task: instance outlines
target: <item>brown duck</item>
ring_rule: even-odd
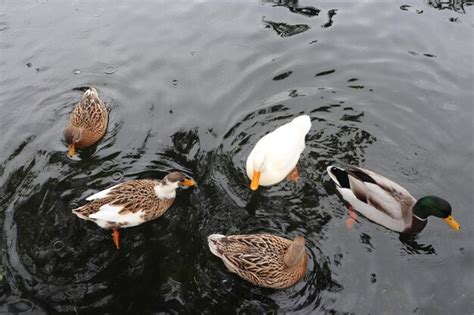
[[[151,180],[130,180],[99,192],[85,199],[90,202],[78,208],[72,210],[79,218],[95,222],[100,227],[113,230],[113,240],[118,250],[119,247],[119,233],[117,229],[136,226],[148,221],[154,220],[164,214],[174,201],[177,187],[186,187],[195,185],[194,181],[186,178],[181,172],[173,172],[164,177],[161,181]]]
[[[108,112],[103,102],[99,97],[96,88],[89,88],[83,95],[79,103],[75,107],[70,116],[69,124],[64,131],[64,136],[69,147],[68,151],[71,158],[75,153],[75,148],[83,148],[91,146],[100,140],[104,135],[106,131],[108,122]]]
[[[257,234],[224,236],[219,234],[213,234],[207,237],[210,250],[213,254],[222,259],[228,270],[238,275],[244,279],[256,285],[266,287],[277,289],[281,289],[289,287],[300,281],[303,277],[306,271],[308,258],[305,246],[305,239],[299,235],[293,240],[269,234]]]

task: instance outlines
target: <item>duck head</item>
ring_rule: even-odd
[[[155,191],[159,198],[164,199],[170,199],[175,197],[175,192],[178,187],[189,187],[197,185],[194,180],[185,177],[185,175],[180,172],[172,172],[165,176],[158,184],[155,188]]]
[[[64,134],[65,140],[68,144],[68,154],[71,158],[75,155],[75,151],[76,143],[77,143],[81,140],[82,136],[82,129],[78,127],[70,125],[64,130]]]
[[[251,190],[256,191],[258,188],[261,174],[263,171],[265,167],[265,158],[264,154],[259,152],[255,156],[254,160],[253,161],[253,171],[252,178],[250,186]]]
[[[413,214],[417,217],[422,220],[426,220],[428,216],[433,216],[441,218],[454,230],[460,230],[460,225],[451,215],[452,210],[451,206],[448,201],[436,196],[425,196],[427,197],[420,198],[413,207]]]

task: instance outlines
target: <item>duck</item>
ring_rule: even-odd
[[[86,199],[87,203],[80,207],[73,209],[72,212],[80,218],[86,220],[94,222],[103,229],[112,229],[113,242],[118,250],[120,248],[119,233],[119,229],[136,226],[158,218],[164,214],[173,203],[176,197],[176,189],[179,187],[188,187],[196,185],[195,181],[186,177],[180,172],[171,172],[165,176],[162,180],[152,180],[148,179],[138,180],[129,180],[94,194]]]
[[[208,245],[211,253],[220,258],[221,258],[228,270],[255,285],[275,289],[282,289],[290,287],[299,282],[303,277],[307,269],[308,257],[305,246],[305,239],[301,236],[297,236],[292,240],[271,234],[257,234],[235,235],[226,236],[219,234],[213,234],[208,236]]]
[[[381,175],[369,170],[360,167],[350,166],[344,168],[336,166],[327,166],[327,172],[330,177],[335,183],[337,189],[344,199],[349,203],[350,219],[355,220],[355,214],[354,209],[372,221],[387,228],[396,232],[411,234],[420,232],[426,227],[428,216],[433,216],[441,218],[454,230],[460,230],[460,224],[452,217],[452,208],[448,201],[440,197],[429,195],[421,198],[417,200],[403,187]]]
[[[97,90],[91,87],[86,90],[82,96],[79,102],[75,107],[70,115],[69,122],[63,133],[65,140],[68,145],[68,155],[72,158],[75,154],[75,148],[86,148],[98,142],[105,134],[108,123],[108,112],[106,107],[102,100],[99,98]]]
[[[250,189],[254,191],[260,186],[268,186],[276,184],[280,182],[286,178],[292,181],[298,181],[299,175],[296,165],[305,147],[305,137],[311,128],[311,118],[307,115],[301,115],[264,136],[255,144],[246,161],[246,171],[247,175],[251,181],[250,185]]]

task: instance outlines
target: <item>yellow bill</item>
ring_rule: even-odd
[[[68,151],[69,158],[70,157],[72,158],[75,154],[75,144],[69,144]]]
[[[457,231],[461,228],[459,223],[458,223],[451,215],[446,218],[444,218],[444,220],[452,229]]]
[[[251,190],[255,191],[256,190],[258,189],[259,183],[261,172],[259,171],[254,171],[252,178],[252,180],[250,186]]]

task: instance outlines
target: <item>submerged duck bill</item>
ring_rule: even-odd
[[[74,144],[70,144],[68,148],[68,153],[69,157],[73,157],[75,154],[75,146]]]
[[[251,190],[253,190],[254,191],[258,189],[259,183],[261,172],[259,171],[255,171],[253,175],[252,180],[250,186]]]
[[[457,231],[461,228],[459,223],[458,223],[451,215],[446,218],[444,218],[444,220],[452,229]]]

